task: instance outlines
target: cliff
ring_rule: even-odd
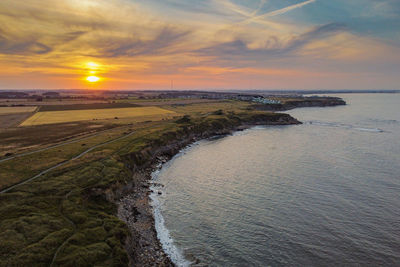
[[[198,140],[212,137],[218,135],[224,135],[229,134],[236,130],[240,130],[255,125],[284,125],[299,124],[301,123],[288,114],[270,113],[245,113],[243,114],[231,114],[227,116],[218,116],[215,118],[206,118],[193,120],[189,117],[185,117],[177,121],[178,127],[174,127],[147,138],[146,143],[141,150],[127,154],[123,157],[123,161],[132,174],[132,180],[127,184],[119,186],[108,192],[108,199],[113,199],[118,206],[118,217],[127,224],[131,235],[126,239],[125,248],[129,256],[131,266],[173,266],[172,262],[163,251],[155,230],[153,214],[149,201],[151,174],[160,162],[164,162],[170,159],[186,146]]]
[[[261,104],[253,105],[252,107],[257,110],[274,111],[284,111],[304,107],[324,107],[333,106],[346,105],[346,103],[343,99],[336,97],[300,97],[298,98],[292,98],[282,100],[280,104]]]

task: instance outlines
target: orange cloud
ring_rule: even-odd
[[[158,8],[153,1],[147,2],[120,0],[40,0],[1,0],[0,5],[0,88],[84,88],[89,86],[85,79],[89,76],[101,77],[102,81],[95,86],[99,88],[130,89],[167,89],[173,79],[177,88],[186,89],[244,88],[319,88],[323,87],[350,88],[345,84],[375,87],[383,84],[388,87],[399,83],[400,50],[398,46],[367,36],[354,35],[344,24],[333,23],[318,25],[295,23],[277,19],[278,15],[297,9],[303,9],[318,1],[308,1],[268,12],[260,12],[266,1],[261,1],[255,9],[243,7],[226,0],[206,0],[199,8],[201,12]],[[378,72],[373,81],[364,77]],[[206,7],[213,12],[207,12]]]

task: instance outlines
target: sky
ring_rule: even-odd
[[[174,89],[311,89],[400,89],[400,0],[156,0],[0,0],[0,89],[149,89],[170,89],[172,83]]]

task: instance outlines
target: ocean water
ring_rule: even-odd
[[[156,192],[152,196],[158,234],[166,250],[178,266],[400,266],[400,94],[349,94],[340,96],[348,102],[348,106],[296,109],[288,113],[305,123],[297,126],[257,127],[222,138],[213,140],[201,141],[185,149],[153,175],[154,181],[161,184],[152,187]]]

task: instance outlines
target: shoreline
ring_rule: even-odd
[[[152,173],[150,198],[151,199],[150,204],[153,211],[153,215],[155,223],[155,227],[157,234],[157,238],[158,238],[163,250],[170,259],[174,265],[188,267],[192,262],[186,259],[184,253],[174,244],[174,240],[171,236],[169,231],[165,224],[165,220],[161,212],[162,208],[159,196],[161,196],[162,189],[164,185],[157,182],[158,177],[162,169],[164,168],[175,158],[182,154],[186,150],[193,146],[193,143],[184,148],[177,154],[167,162],[163,162],[158,165],[156,170]]]
[[[297,125],[302,123],[287,114],[276,114],[273,116],[280,116],[279,120],[263,117],[257,118],[247,123],[244,122],[238,125],[229,125],[223,129],[213,130],[208,130],[198,133],[190,132],[179,139],[163,145],[150,148],[151,157],[148,163],[143,166],[133,165],[133,183],[124,186],[117,194],[121,196],[116,203],[118,210],[118,218],[126,223],[130,231],[131,235],[125,242],[125,247],[130,259],[130,266],[176,266],[164,250],[157,233],[153,209],[150,196],[153,192],[151,186],[154,184],[152,180],[152,174],[159,169],[161,164],[166,163],[179,153],[185,148],[199,141],[215,137],[223,137],[238,131],[242,131],[257,126],[270,126]],[[137,160],[137,155],[133,156]]]
[[[168,168],[172,161],[181,156],[203,142],[210,142],[219,139],[225,138],[229,136],[233,136],[238,133],[258,127],[267,127],[268,125],[249,125],[243,129],[239,128],[227,134],[223,135],[212,136],[208,138],[197,140],[185,146],[176,154],[169,159],[161,159],[151,174],[150,186],[149,203],[153,211],[153,216],[155,223],[155,227],[158,239],[164,252],[171,261],[174,266],[178,266],[187,267],[194,263],[195,264],[199,263],[197,259],[193,258],[191,259],[187,259],[182,250],[174,244],[174,240],[171,236],[168,228],[166,227],[164,218],[161,213],[161,204],[158,197],[163,194],[161,189],[165,186],[158,182],[158,177],[163,168]],[[288,125],[274,125],[277,126],[290,126]]]

